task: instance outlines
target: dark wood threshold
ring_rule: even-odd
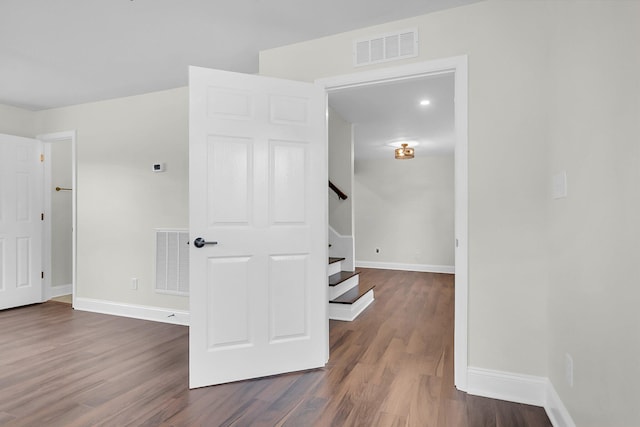
[[[359,272],[354,272],[342,271],[337,273],[330,276],[329,277],[329,286],[336,286],[341,283],[351,278],[352,277],[359,275]]]
[[[364,295],[375,287],[375,285],[371,285],[365,284],[360,283],[358,286],[351,289],[333,300],[329,303],[348,304],[353,304]]]

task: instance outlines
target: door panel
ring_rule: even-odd
[[[270,301],[269,305],[271,325],[270,336],[271,343],[281,340],[308,339],[308,318],[309,314],[307,310],[309,303],[305,288],[298,285],[305,279],[307,269],[308,255],[295,255],[293,256],[272,256],[270,268]]]
[[[324,366],[328,353],[328,337],[326,269],[327,250],[326,223],[326,97],[322,88],[311,84],[191,67],[190,72],[190,230],[192,242],[197,236],[214,243],[198,248],[191,244],[191,266],[190,387],[197,387]]]
[[[208,346],[209,350],[221,350],[239,346],[249,346],[253,344],[250,332],[250,317],[249,284],[247,274],[250,268],[251,257],[231,257],[229,258],[209,258],[208,286],[207,328],[209,332]]]
[[[36,140],[0,134],[0,309],[10,308],[42,301],[42,223],[40,215],[43,211],[43,168],[40,158],[42,151],[42,143]]]
[[[252,159],[253,141],[249,138],[210,136],[207,142],[207,158],[211,159],[212,167],[208,169],[208,189],[207,198],[209,206],[209,222],[210,226],[226,224],[231,225],[248,225],[251,217],[250,205],[253,190],[252,167],[253,163]],[[222,199],[225,203],[219,203]]]
[[[308,151],[304,142],[270,141],[270,184],[270,199],[272,203],[272,223],[277,224],[306,224],[307,220],[305,212],[306,202],[306,180],[308,165]]]

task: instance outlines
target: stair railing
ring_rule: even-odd
[[[336,186],[329,180],[328,184],[330,189],[334,191],[337,195],[340,200],[345,200],[349,197],[347,195]]]

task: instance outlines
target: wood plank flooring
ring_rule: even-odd
[[[453,275],[361,269],[361,281],[376,285],[376,301],[354,322],[332,321],[330,335],[331,357],[328,365],[321,369],[188,391],[188,327],[75,311],[65,304],[53,302],[0,312],[0,426],[375,426],[551,426],[542,408],[471,396],[456,390],[453,383]]]

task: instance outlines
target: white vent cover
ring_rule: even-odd
[[[156,232],[156,283],[155,288],[156,292],[179,295],[189,295],[189,234],[187,230],[174,230],[158,229]]]
[[[353,46],[354,66],[360,66],[384,62],[413,57],[418,56],[418,36],[417,29],[410,29],[391,33],[388,33],[365,39],[359,39],[354,41]]]

